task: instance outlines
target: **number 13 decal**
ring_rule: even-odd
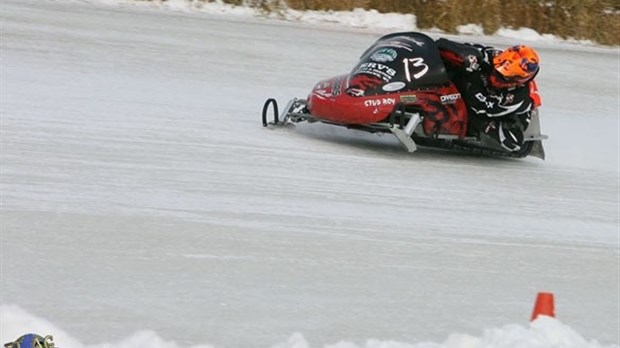
[[[411,77],[409,66],[416,68],[422,67],[422,70],[414,74],[413,77],[414,79],[418,79],[427,73],[429,69],[428,65],[424,63],[424,59],[420,57],[416,58],[407,58],[403,59],[403,62],[405,70],[406,77],[408,82],[411,82],[412,75]]]

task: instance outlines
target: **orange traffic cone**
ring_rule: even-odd
[[[539,292],[537,296],[535,305],[532,314],[531,321],[535,320],[539,315],[544,315],[552,317],[555,317],[554,299],[554,295],[551,293]]]

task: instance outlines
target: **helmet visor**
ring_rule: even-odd
[[[536,66],[533,71],[530,75],[525,77],[519,76],[515,76],[507,77],[503,75],[498,71],[494,69],[493,70],[489,78],[491,86],[498,88],[504,88],[515,87],[521,85],[525,85],[534,78],[537,72],[538,68],[537,64],[535,62]]]

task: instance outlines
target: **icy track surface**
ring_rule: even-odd
[[[396,347],[593,347],[619,344],[619,129],[618,50],[562,44],[539,45],[543,66],[538,80],[543,97],[542,128],[547,135],[547,161],[499,159],[426,150],[409,155],[392,139],[314,124],[270,131],[260,126],[259,113],[265,98],[305,97],[317,80],[348,71],[365,48],[383,33],[348,32],[276,21],[40,0],[1,0],[1,343],[30,331],[55,335],[59,347],[186,347],[205,344],[217,347]],[[557,318],[528,323],[534,299],[538,291],[552,291],[556,297]],[[504,46],[516,43],[507,39],[466,37]]]

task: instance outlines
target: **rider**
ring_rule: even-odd
[[[474,44],[464,44],[441,38],[436,41],[449,75],[456,85],[468,107],[471,127],[483,137],[488,137],[500,144],[502,148],[508,151],[517,151],[521,149],[524,139],[524,132],[529,124],[534,105],[530,95],[530,88],[534,88],[529,82],[533,80],[539,70],[539,57],[535,50],[530,47],[523,45],[514,46],[502,51],[495,48]]]

